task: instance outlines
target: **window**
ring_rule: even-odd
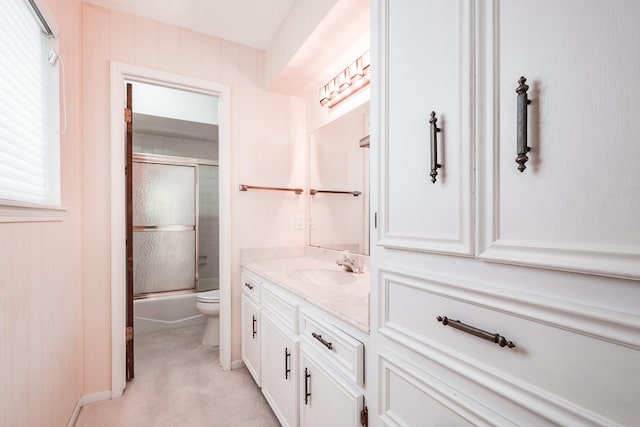
[[[54,24],[47,10],[35,0],[1,0],[0,5],[0,91],[0,205],[11,205],[10,201],[41,205],[56,206],[60,205],[60,169],[59,146],[60,123],[59,106],[59,69],[60,63]]]

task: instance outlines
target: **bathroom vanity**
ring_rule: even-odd
[[[243,262],[242,287],[242,359],[283,426],[356,426],[367,413],[365,403],[364,349],[368,342],[369,328],[369,273],[358,274],[347,272],[335,263],[339,252],[333,258],[320,259],[307,256]]]

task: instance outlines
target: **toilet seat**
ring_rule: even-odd
[[[197,302],[204,303],[219,303],[219,290],[217,289],[215,290],[208,291],[204,292],[201,292],[197,294]]]

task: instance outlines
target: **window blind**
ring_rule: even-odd
[[[57,148],[50,150],[47,126],[48,67],[43,32],[30,7],[22,0],[1,0],[0,5],[0,94],[0,199],[5,199],[42,204],[58,204],[59,193],[52,191],[51,184],[57,179],[51,177],[55,170],[53,155],[57,155]]]

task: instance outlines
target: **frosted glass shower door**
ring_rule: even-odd
[[[196,271],[196,225],[195,166],[188,166],[133,162],[133,237],[134,263],[134,295],[189,289],[195,289]]]
[[[218,189],[219,175],[218,166],[200,164],[198,168],[199,172],[198,182],[199,194],[199,213],[198,235],[199,275],[198,291],[203,291],[215,289],[219,289],[219,200]]]

